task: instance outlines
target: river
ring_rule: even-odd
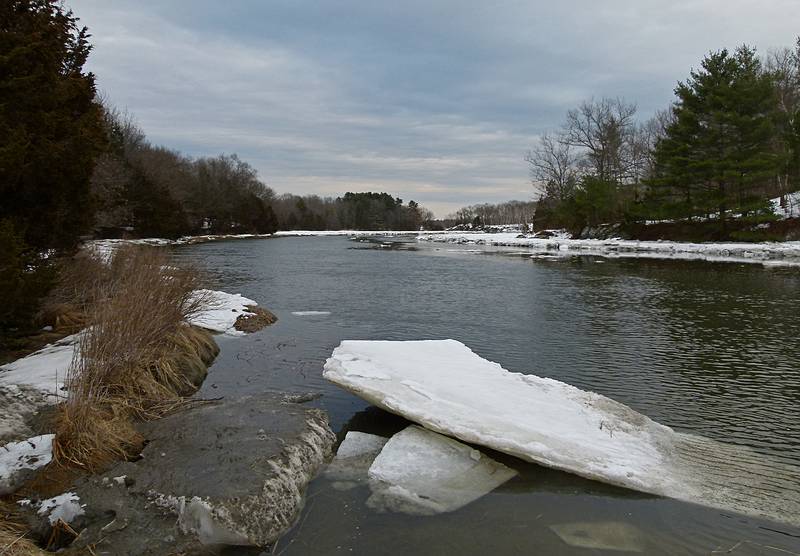
[[[587,256],[555,260],[532,259],[508,249],[415,242],[413,238],[355,242],[343,237],[285,238],[215,242],[176,248],[175,257],[204,269],[215,286],[254,299],[280,317],[277,324],[249,337],[219,338],[222,350],[199,395],[233,397],[267,391],[322,393],[314,403],[329,413],[333,430],[342,438],[348,429],[389,435],[408,425],[321,379],[322,364],[342,339],[455,339],[512,372],[533,373],[601,393],[677,430],[745,446],[793,466],[800,466],[800,274],[796,270],[727,263],[609,259]],[[492,453],[521,474],[487,496],[455,512],[428,518],[376,513],[365,505],[368,487],[339,492],[322,476],[310,484],[306,506],[297,524],[273,550],[282,554],[487,554],[618,554],[620,546],[650,554],[709,554],[716,550],[735,555],[800,553],[800,530],[794,527],[611,487]],[[568,544],[554,532],[566,524],[578,529],[592,549]],[[330,314],[293,315],[307,310]]]

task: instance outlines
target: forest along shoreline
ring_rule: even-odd
[[[238,400],[202,400],[193,398],[219,350],[213,334],[238,335],[256,332],[278,320],[272,313],[241,295],[209,290],[196,269],[175,267],[160,248],[118,244],[111,250],[84,249],[59,263],[59,280],[41,307],[50,345],[0,367],[0,397],[6,410],[0,422],[0,545],[14,554],[37,554],[62,548],[119,554],[180,552],[207,543],[265,546],[274,541],[296,519],[304,488],[330,454],[335,438],[322,411],[303,407],[296,396],[260,396]],[[231,453],[245,454],[232,463]]]

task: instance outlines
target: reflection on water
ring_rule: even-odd
[[[389,435],[407,424],[326,383],[321,377],[322,363],[341,339],[456,339],[511,371],[531,372],[602,393],[676,429],[746,446],[792,466],[800,466],[800,341],[800,273],[744,265],[645,260],[604,260],[593,257],[534,260],[498,250],[419,244],[415,253],[398,246],[358,249],[344,238],[286,238],[204,244],[176,249],[176,256],[203,265],[224,289],[254,298],[277,314],[280,322],[263,332],[243,338],[221,340],[223,349],[201,394],[232,396],[263,390],[319,391],[325,395],[313,403],[327,410],[340,439],[348,429]],[[493,493],[451,514],[422,518],[372,512],[363,504],[368,488],[343,493],[333,490],[323,477],[312,483],[302,519],[276,550],[288,553],[326,553],[352,550],[357,553],[504,553],[521,552],[599,554],[610,549],[568,546],[552,526],[589,522],[624,523],[641,530],[646,554],[705,554],[741,543],[731,554],[770,554],[762,544],[800,553],[800,530],[613,488],[495,454],[491,455],[521,473]],[[329,310],[331,314],[297,317],[291,311]]]

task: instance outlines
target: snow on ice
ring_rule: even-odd
[[[416,422],[433,431],[473,444],[485,446],[529,461],[618,486],[800,525],[800,470],[741,447],[676,432],[611,399],[551,379],[509,372],[496,363],[483,359],[456,340],[429,340],[425,341],[343,341],[324,365],[324,377],[378,406]]]
[[[369,469],[369,477],[372,494],[366,503],[374,509],[400,512],[415,515],[431,515],[457,510],[491,491],[516,475],[515,471],[493,460],[472,447],[437,433],[412,425],[392,437],[383,448]]]
[[[323,311],[310,310],[306,311],[294,311],[290,314],[297,316],[326,316],[332,313],[329,311]]]

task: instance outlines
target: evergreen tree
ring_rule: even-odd
[[[655,178],[649,181],[654,193],[651,199],[672,209],[670,216],[718,213],[724,233],[728,211],[746,212],[760,205],[756,189],[775,175],[781,161],[772,146],[776,131],[777,105],[770,76],[764,73],[753,49],[743,46],[731,54],[725,49],[704,58],[701,70],[691,72],[690,80],[678,84],[675,93],[678,98],[673,108],[674,119],[655,148]]]
[[[0,220],[9,219],[28,245],[40,250],[72,246],[91,224],[92,209],[89,200],[89,182],[94,159],[103,145],[101,114],[95,99],[94,75],[82,71],[90,50],[87,29],[77,27],[77,19],[56,0],[6,0],[0,4],[0,199]]]

